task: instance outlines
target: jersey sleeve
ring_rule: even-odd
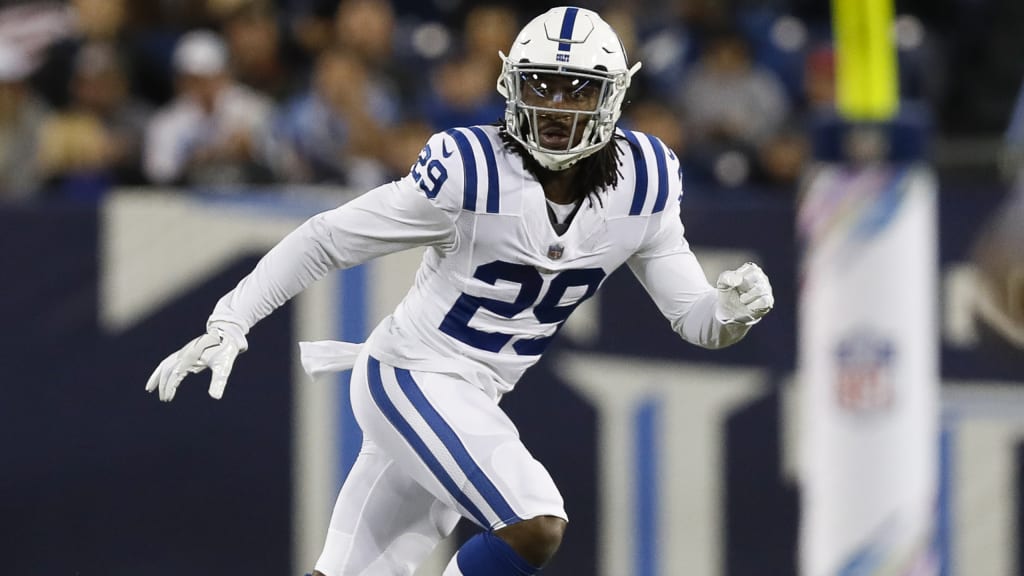
[[[312,217],[284,238],[261,259],[251,273],[241,280],[237,286],[219,300],[208,322],[225,321],[238,325],[245,334],[254,324],[332,270],[351,267],[377,257],[414,247],[428,245],[447,251],[457,245],[455,214],[445,209],[433,198],[428,198],[413,180],[404,179],[381,186],[337,208]]]
[[[748,332],[749,326],[737,323],[723,323],[716,318],[717,291],[708,281],[704,271],[688,243],[680,216],[680,206],[682,198],[682,181],[676,157],[669,153],[669,174],[677,175],[670,189],[671,199],[663,211],[651,215],[645,236],[640,246],[628,260],[628,265],[675,331],[686,341],[708,348],[720,348],[737,342]]]

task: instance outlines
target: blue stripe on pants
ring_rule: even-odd
[[[396,368],[395,372],[400,387],[415,408],[446,447],[469,480],[503,523],[508,524],[521,520],[485,473],[473,459],[455,432],[428,401],[408,370]]]
[[[461,491],[452,478],[409,423],[402,415],[386,394],[381,377],[381,366],[379,361],[370,356],[368,360],[367,372],[370,394],[377,406],[389,421],[410,445],[442,485],[473,517],[481,526],[489,527],[489,523],[484,515],[466,495]]]

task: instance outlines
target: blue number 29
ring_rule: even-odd
[[[419,185],[420,189],[424,191],[428,198],[434,199],[439,192],[441,187],[448,178],[447,168],[437,159],[431,159],[431,150],[429,145],[423,148],[415,163],[411,168],[411,174],[413,178]],[[425,175],[421,173],[419,167],[425,167]]]
[[[473,347],[497,353],[511,340],[513,335],[496,332],[486,332],[469,326],[469,322],[480,308],[509,319],[533,306],[533,314],[540,323],[561,325],[580,304],[594,294],[605,276],[604,270],[597,268],[564,270],[552,280],[546,293],[540,298],[544,280],[534,266],[495,261],[478,267],[474,274],[475,278],[494,286],[498,280],[519,284],[519,292],[512,302],[463,294],[458,298],[439,326],[441,331]],[[516,353],[522,355],[538,355],[544,352],[553,336],[519,340],[512,346]],[[559,303],[570,287],[585,287],[584,295],[572,303],[560,306]]]

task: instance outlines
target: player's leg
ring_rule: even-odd
[[[403,471],[371,441],[366,441],[338,496],[322,553],[316,564],[316,573],[322,576],[349,576],[364,575],[399,576],[410,575],[442,538],[451,532],[459,518],[458,512],[439,501]]]
[[[415,372],[392,367],[371,358],[367,359],[365,386],[353,386],[353,408],[365,434],[376,442],[433,495],[488,531],[470,541],[458,552],[450,574],[498,576],[532,574],[553,555],[559,545],[566,521],[561,496],[544,467],[532,457],[520,440],[516,428],[491,397],[457,377],[446,374]]]
[[[493,532],[483,532],[470,539],[459,549],[446,568],[442,576],[464,576],[503,575],[515,576],[536,574],[558,549],[566,526],[565,519],[551,516],[539,516],[516,523]]]

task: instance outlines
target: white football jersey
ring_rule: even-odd
[[[644,133],[620,130],[611,145],[619,146],[620,178],[616,187],[584,200],[567,229],[560,236],[550,221],[544,190],[516,153],[506,149],[495,125],[450,129],[430,138],[407,177],[376,189],[332,211],[317,215],[278,244],[240,285],[220,301],[211,319],[238,323],[244,330],[329,270],[356,265],[374,257],[419,245],[428,245],[412,288],[391,316],[382,321],[368,341],[372,355],[389,364],[409,369],[456,373],[496,396],[511,390],[526,369],[535,364],[574,309],[597,291],[604,280],[623,263],[627,263],[675,329],[686,340],[709,348],[728,345],[743,337],[748,326],[721,322],[714,316],[716,295],[685,240],[680,219],[681,177],[678,159],[660,140]]]

